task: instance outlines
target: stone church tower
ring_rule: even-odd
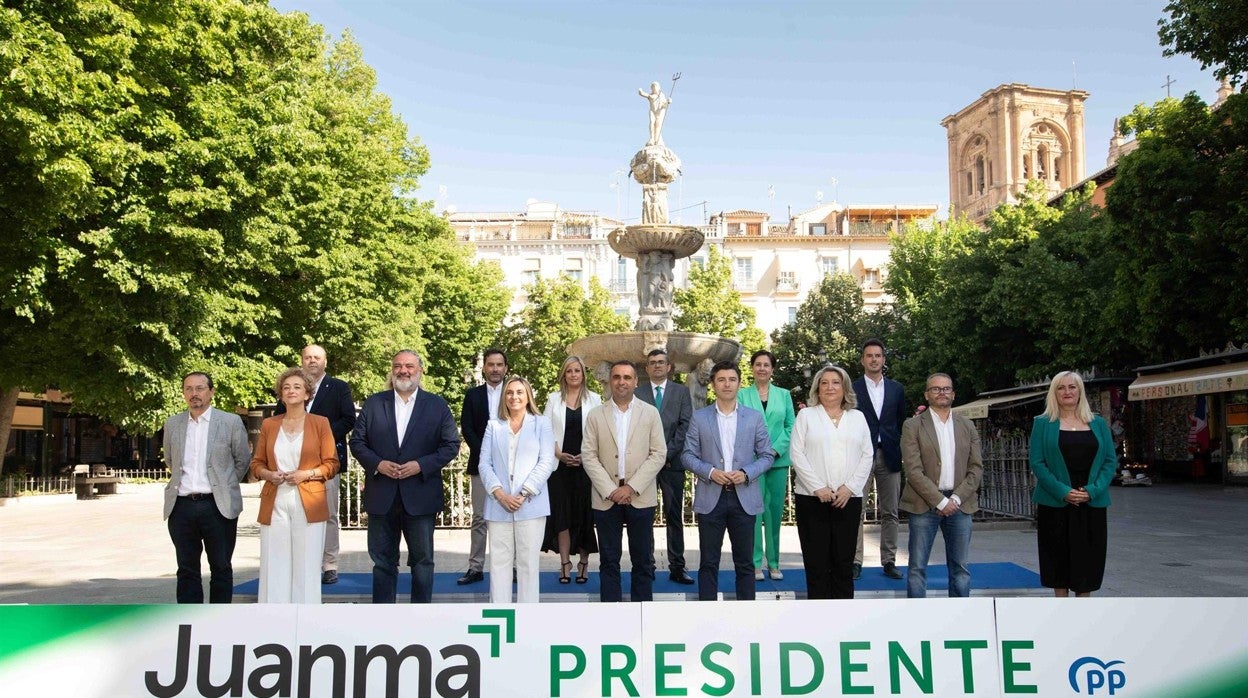
[[[1084,105],[1089,93],[1079,90],[1055,90],[1014,83],[1001,85],[982,94],[980,98],[955,114],[946,117],[940,123],[947,129],[951,215],[962,214],[975,221],[982,221],[998,204],[1015,201],[1029,179],[1042,180],[1050,194],[1056,195],[1085,178]]]

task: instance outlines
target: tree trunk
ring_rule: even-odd
[[[19,387],[6,388],[0,398],[0,475],[3,475],[3,457],[6,453],[20,388]]]

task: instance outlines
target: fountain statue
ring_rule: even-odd
[[[680,173],[681,160],[662,141],[662,128],[672,101],[662,90],[658,82],[653,82],[648,93],[639,89],[638,93],[649,101],[649,137],[644,147],[633,156],[629,168],[633,178],[641,185],[643,194],[641,224],[614,230],[608,237],[609,245],[621,256],[637,260],[637,288],[640,310],[633,332],[591,336],[568,345],[568,353],[580,356],[604,385],[611,361],[622,359],[643,362],[650,349],[665,349],[676,371],[685,373],[695,405],[703,404],[710,367],[719,360],[738,361],[742,350],[739,343],[719,336],[673,331],[671,319],[675,261],[696,253],[704,244],[704,235],[695,227],[669,224],[667,189]],[[679,76],[673,75],[672,94]]]

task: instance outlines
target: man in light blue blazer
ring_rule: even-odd
[[[695,411],[690,422],[682,458],[683,467],[697,475],[693,506],[697,518],[701,560],[698,575],[699,600],[716,600],[718,593],[718,572],[724,535],[727,530],[731,544],[735,575],[735,591],[737,600],[754,600],[755,582],[753,571],[754,522],[764,506],[760,478],[772,465],[775,455],[762,413],[740,405],[736,399],[740,385],[740,370],[734,362],[720,362],[711,369],[711,384],[716,397],[715,403]]]

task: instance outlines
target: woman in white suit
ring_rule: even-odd
[[[576,583],[581,584],[588,582],[589,555],[598,551],[594,527],[593,512],[590,502],[592,485],[581,464],[580,456],[585,418],[591,410],[601,404],[601,397],[587,389],[585,365],[579,357],[571,356],[564,361],[559,376],[560,391],[549,394],[544,413],[551,423],[554,437],[557,466],[549,481],[551,511],[547,521],[542,551],[558,551],[561,564],[558,581],[565,585],[571,581],[571,553],[576,552],[580,558],[577,568]]]
[[[479,474],[489,496],[484,510],[491,553],[490,574],[490,597],[492,603],[511,603],[511,572],[514,566],[518,583],[517,602],[539,602],[539,555],[550,504],[545,485],[554,467],[554,441],[550,421],[537,412],[531,387],[525,379],[513,376],[505,380],[497,418],[490,421],[483,436]]]

